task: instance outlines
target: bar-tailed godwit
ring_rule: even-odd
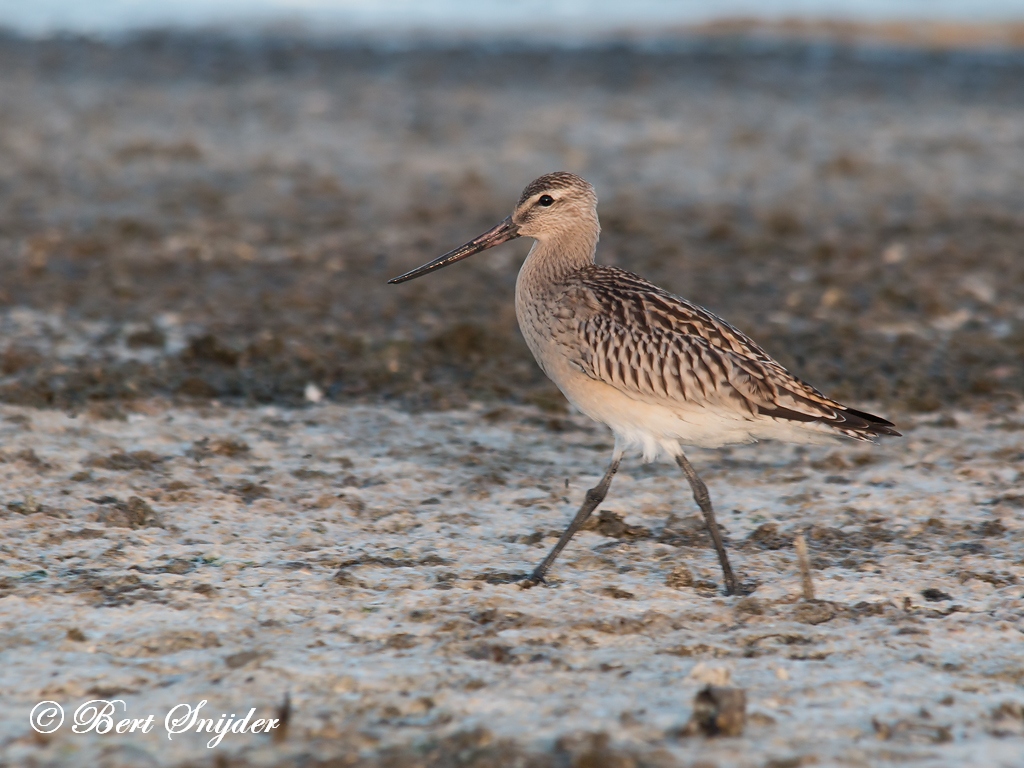
[[[535,240],[517,278],[515,304],[520,330],[542,370],[580,411],[613,430],[615,441],[611,463],[598,485],[588,491],[583,504],[550,553],[523,583],[527,586],[541,582],[554,560],[605,497],[625,451],[638,450],[646,462],[665,456],[676,461],[688,480],[716,550],[728,595],[740,589],[722,542],[707,488],[683,453],[682,446],[714,447],[770,439],[816,444],[840,437],[869,441],[880,435],[899,435],[890,421],[837,403],[789,373],[750,338],[705,309],[672,294],[627,271],[594,263],[600,231],[594,187],[572,173],[558,172],[539,177],[525,188],[511,216],[484,234],[426,264],[389,281],[396,284],[418,277],[523,235]]]

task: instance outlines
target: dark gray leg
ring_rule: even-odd
[[[523,586],[530,587],[542,582],[548,570],[554,561],[575,534],[605,498],[613,477],[617,471],[621,460],[621,453],[616,452],[610,465],[599,484],[587,492],[584,502],[574,518],[551,551],[528,579],[524,580]]]
[[[723,573],[727,595],[737,594],[737,583],[729,562],[718,528],[707,487],[697,474],[685,455],[679,454],[676,458],[677,463],[689,481],[694,498],[701,510],[709,533],[713,541]]]

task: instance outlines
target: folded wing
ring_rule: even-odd
[[[878,435],[899,435],[892,423],[867,413],[847,408],[789,373],[750,338],[706,310],[669,293],[628,272],[605,267],[582,271],[566,291],[566,305],[573,307],[574,330],[579,336],[575,362],[585,374],[638,398],[663,404],[725,407],[753,418],[763,417],[830,427],[851,438],[869,440]]]

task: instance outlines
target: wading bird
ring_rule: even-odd
[[[521,332],[542,370],[578,410],[611,429],[615,439],[612,461],[599,484],[587,492],[583,504],[550,553],[524,582],[524,587],[541,583],[556,557],[604,499],[625,451],[639,449],[645,462],[664,456],[674,459],[687,478],[717,552],[728,595],[740,589],[723,545],[707,488],[682,451],[682,445],[712,447],[770,439],[817,444],[840,436],[868,442],[879,435],[899,435],[890,421],[842,405],[790,374],[751,339],[704,308],[674,295],[627,271],[594,263],[600,231],[594,187],[577,175],[560,171],[540,177],[525,188],[511,216],[478,237],[424,265],[389,281],[393,284],[409,281],[520,236],[536,240],[519,272],[514,302]]]

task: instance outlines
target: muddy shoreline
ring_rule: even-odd
[[[386,287],[385,279],[442,252],[505,216],[525,182],[554,167],[579,171],[598,186],[603,232],[599,258],[642,274],[708,307],[753,336],[799,375],[835,396],[913,412],[963,404],[1013,405],[1024,387],[1024,259],[1020,259],[1024,181],[1024,55],[1018,52],[935,52],[709,40],[667,50],[612,46],[566,50],[504,46],[386,50],[284,39],[240,41],[201,35],[155,34],[121,42],[0,40],[0,322],[3,326],[0,400],[75,409],[157,395],[183,400],[300,404],[310,381],[336,402],[382,402],[420,408],[464,406],[469,400],[562,404],[537,369],[515,327],[510,295],[523,246],[518,244],[410,286]]]
[[[179,408],[151,400],[125,421],[12,406],[0,406],[3,560],[0,570],[0,762],[6,765],[220,765],[628,766],[845,764],[1014,765],[1024,733],[1020,696],[1024,594],[1020,477],[1024,412],[989,419],[967,411],[903,421],[903,440],[812,449],[763,445],[689,453],[711,490],[737,575],[757,589],[748,597],[724,597],[718,564],[684,478],[674,467],[625,462],[597,519],[563,553],[545,586],[523,591],[509,576],[528,571],[543,557],[608,459],[608,435],[582,417],[566,417],[556,433],[535,406],[415,413],[375,406]],[[280,741],[269,735],[231,735],[212,751],[196,733],[168,741],[161,731],[110,737],[61,730],[45,738],[30,731],[26,715],[39,700],[57,701],[71,712],[87,700],[119,698],[133,718],[207,700],[209,711],[274,717],[288,694],[291,723]],[[683,735],[695,693],[708,683],[734,685],[748,694],[748,724],[741,737],[713,739]],[[795,534],[807,537],[817,602],[804,602],[793,544]]]
[[[1024,458],[1024,54],[1018,51],[932,51],[718,38],[667,46],[375,48],[322,41],[156,33],[116,42],[0,38],[0,681],[0,763],[5,765],[625,767],[630,766],[1016,765],[1024,726],[1020,695],[1024,604],[1020,465]],[[607,462],[610,436],[572,411],[535,365],[517,331],[511,299],[522,241],[400,288],[385,282],[503,219],[528,180],[558,167],[581,173],[597,185],[603,234],[598,259],[639,273],[717,312],[825,393],[894,419],[906,438],[876,446],[750,446],[690,455],[710,487],[736,568],[758,588],[749,598],[727,598],[684,479],[675,469],[626,461],[602,513],[563,555],[549,587],[522,591],[506,577],[537,564]],[[25,714],[44,698],[72,707],[90,698],[123,698],[137,717],[206,698],[216,711],[278,713],[287,693],[293,714],[285,737],[228,738],[214,754],[199,740],[32,733]],[[705,740],[682,735],[696,691],[712,681],[746,689],[750,720],[742,738]],[[806,535],[819,603],[803,603],[792,542]]]

